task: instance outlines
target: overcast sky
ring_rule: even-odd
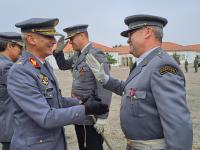
[[[56,17],[60,19],[57,29],[59,32],[63,33],[62,29],[69,26],[77,24],[90,24],[88,29],[90,36],[90,40],[110,46],[117,44],[126,44],[127,39],[120,36],[120,32],[128,28],[124,23],[124,17],[137,14],[145,14],[158,15],[164,17],[168,19],[168,23],[164,30],[164,41],[168,41],[177,43],[183,45],[196,44],[200,44],[200,0],[1,0],[0,5],[1,6],[0,11],[1,24],[0,32],[11,31],[20,31],[19,29],[15,28],[14,24],[29,18],[42,17],[49,17],[53,18]]]

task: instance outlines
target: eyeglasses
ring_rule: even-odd
[[[74,38],[81,34],[82,33],[84,32],[80,32],[78,33],[77,33],[68,39],[71,41],[75,39]]]
[[[145,28],[147,27],[140,27],[142,28],[138,28],[128,33],[128,37],[130,37],[135,33],[139,31],[144,29]]]

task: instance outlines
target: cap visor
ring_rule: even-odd
[[[23,42],[17,42],[15,43],[23,47],[25,46]]]
[[[121,33],[120,35],[124,37],[128,37],[128,33],[132,31],[137,30],[143,27],[144,26],[138,26],[140,27],[136,27],[131,29],[126,30],[122,32]]]
[[[128,33],[132,30],[128,30],[121,32],[121,34],[120,35],[124,37],[128,37]]]
[[[64,39],[67,40],[74,36],[73,34],[73,36],[69,36]]]

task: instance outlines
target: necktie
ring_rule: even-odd
[[[137,64],[137,62],[135,62],[132,66],[130,70],[129,75],[130,75],[132,71],[136,68]]]
[[[77,56],[79,57],[81,55],[81,51],[77,51]]]

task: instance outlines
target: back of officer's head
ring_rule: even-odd
[[[149,45],[154,44],[152,45],[156,44],[160,44],[162,43],[163,35],[163,29],[159,27],[155,26],[147,26],[143,28],[147,28],[146,33],[145,31],[146,35],[144,35],[144,44],[148,45],[151,44]]]
[[[3,40],[0,40],[0,52],[1,52],[5,51],[8,44],[9,43]]]
[[[163,29],[159,27],[153,26],[152,25],[153,33],[154,33],[153,36],[155,39],[156,40],[160,42],[161,44],[163,37]]]

